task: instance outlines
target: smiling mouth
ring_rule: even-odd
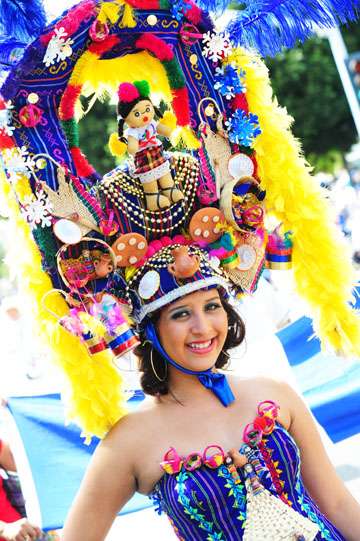
[[[211,339],[210,340],[198,342],[194,342],[186,344],[186,347],[192,351],[196,353],[206,353],[212,350],[215,344],[215,337]]]

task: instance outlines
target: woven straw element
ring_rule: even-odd
[[[256,259],[254,264],[251,269],[244,271],[239,270],[237,267],[228,271],[228,275],[232,282],[240,287],[243,291],[252,292],[256,289],[257,282],[259,278],[260,272],[263,266],[265,258],[265,244],[259,238],[256,233],[248,233],[245,237],[245,244],[248,244],[254,247],[256,251]]]
[[[307,541],[313,541],[319,531],[317,524],[311,521],[288,506],[280,499],[272,495],[268,490],[264,489],[261,493],[254,495],[248,479],[245,482],[247,490],[247,509],[246,524],[243,537],[243,541],[296,541],[297,538]]]
[[[57,174],[59,186],[57,192],[51,189],[46,183],[42,183],[42,189],[44,190],[53,206],[53,213],[58,216],[66,217],[76,213],[82,218],[93,224],[97,228],[97,224],[92,215],[85,205],[76,194],[71,181],[66,183],[65,174],[65,169],[59,166]],[[79,222],[77,224],[81,230],[82,234],[84,235],[93,229]]]
[[[232,153],[228,139],[224,138],[224,137],[213,132],[207,123],[205,126],[200,124],[200,130],[202,134],[201,138],[209,160],[209,163],[215,175],[217,187],[221,189],[225,184],[232,180],[227,167],[228,161]]]
[[[205,98],[198,103],[198,113],[201,120],[199,128],[200,138],[202,141],[211,167],[215,175],[217,192],[228,182],[232,180],[228,170],[228,161],[233,153],[228,139],[220,133],[224,133],[223,126],[223,116],[217,103],[211,98]],[[217,115],[216,126],[219,133],[215,133],[211,129],[207,121],[203,119],[202,112],[202,106],[205,102],[209,102],[217,111]]]

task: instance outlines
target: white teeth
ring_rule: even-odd
[[[204,349],[210,346],[212,342],[212,340],[209,340],[208,342],[200,344],[194,344],[196,343],[191,344],[187,344],[188,346],[189,347],[195,349]]]

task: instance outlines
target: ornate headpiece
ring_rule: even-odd
[[[298,289],[314,309],[317,332],[337,350],[360,352],[360,340],[357,317],[348,305],[355,277],[320,187],[314,184],[289,128],[289,119],[272,100],[266,71],[260,59],[237,45],[255,48],[262,54],[273,54],[312,33],[313,2],[289,2],[258,10],[258,2],[248,0],[225,32],[217,31],[208,14],[191,0],[150,1],[145,0],[117,1],[83,0],[46,28],[37,19],[36,32],[23,38],[31,42],[1,87],[0,120],[0,143],[4,173],[2,187],[10,216],[17,222],[18,241],[13,243],[15,270],[32,297],[40,334],[51,341],[51,352],[67,374],[72,386],[69,416],[78,419],[86,434],[102,436],[126,410],[122,379],[108,352],[120,355],[137,345],[137,330],[146,326],[155,311],[185,294],[203,288],[219,288],[240,296],[255,290],[264,265],[289,267],[292,256]],[[157,121],[139,106],[137,126],[126,126],[123,140],[117,139],[116,155],[128,151],[127,160],[102,178],[92,167],[80,149],[77,120],[81,94],[99,96],[106,90],[126,104],[149,94],[149,86],[141,80],[151,81],[151,93],[165,103],[166,113]],[[337,24],[337,1],[317,2],[316,24]],[[343,1],[341,19],[354,18],[352,3]],[[201,1],[201,5],[226,7],[228,2]],[[273,228],[267,232],[264,223],[271,208]],[[170,140],[173,148],[163,148],[163,138]]]

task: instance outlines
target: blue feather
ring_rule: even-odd
[[[0,71],[10,69],[20,60],[23,55],[26,44],[17,40],[6,38],[4,37],[0,39]]]
[[[46,15],[42,0],[0,0],[0,34],[9,36],[24,42],[29,43],[34,39],[42,32],[46,25]]]
[[[282,47],[293,48],[297,40],[301,42],[314,35],[313,29],[317,26],[324,28],[331,28],[347,22],[356,20],[359,13],[359,1],[343,0],[246,0],[246,8],[237,12],[237,16],[233,18],[226,29],[229,33],[233,44],[257,50],[263,56],[273,56],[282,51]],[[239,0],[234,0],[239,4]]]
[[[218,15],[231,5],[238,5],[240,9],[232,12],[231,20],[226,29],[234,45],[253,49],[265,56],[274,56],[284,48],[293,48],[298,39],[301,42],[314,35],[313,29],[317,26],[324,28],[329,28],[344,24],[348,21],[355,21],[359,13],[359,0],[195,0],[197,4],[206,11],[212,12]]]

